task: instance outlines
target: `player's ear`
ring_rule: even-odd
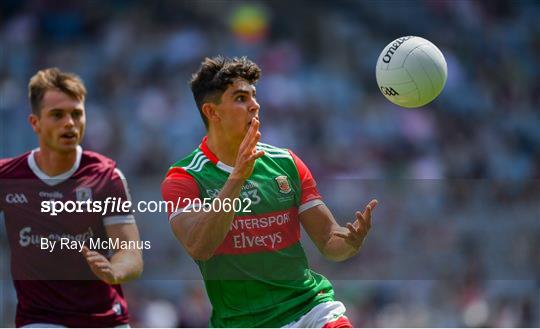
[[[220,116],[217,110],[217,108],[215,104],[211,102],[208,102],[203,104],[202,109],[203,114],[205,115],[209,122],[215,121],[219,121],[220,120]]]
[[[40,133],[40,122],[39,117],[35,114],[33,113],[28,116],[28,121],[30,124],[32,128],[35,133]]]

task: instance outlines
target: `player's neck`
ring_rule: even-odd
[[[229,166],[234,167],[240,143],[235,142],[228,139],[222,136],[218,136],[210,132],[208,134],[207,145],[211,152],[214,153],[219,160],[220,161]]]
[[[35,161],[40,170],[44,173],[49,176],[56,176],[66,172],[70,170],[76,162],[77,154],[76,150],[73,150],[73,152],[63,153],[53,151],[43,147],[40,147],[40,150],[34,153]]]

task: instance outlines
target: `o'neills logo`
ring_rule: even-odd
[[[43,198],[54,199],[61,199],[63,198],[63,194],[58,191],[51,192],[41,191],[39,192],[39,196]]]
[[[405,36],[407,37],[398,38],[391,46],[387,51],[384,57],[383,58],[383,62],[388,63],[390,62],[393,55],[398,48],[406,41],[412,38],[414,38],[414,36]]]

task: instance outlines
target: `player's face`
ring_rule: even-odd
[[[256,88],[243,79],[238,79],[226,89],[221,98],[221,103],[216,106],[216,111],[220,118],[219,125],[220,123],[222,129],[232,138],[242,140],[247,132],[252,118],[256,117],[258,118],[260,107],[256,100]]]
[[[54,90],[48,90],[44,95],[41,105],[41,110],[39,116],[31,114],[29,120],[40,141],[40,145],[56,152],[63,153],[74,152],[82,140],[85,127],[85,110],[83,101],[79,101],[60,91]]]

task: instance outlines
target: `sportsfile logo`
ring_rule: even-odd
[[[10,204],[19,204],[28,203],[28,201],[26,197],[23,193],[9,193],[11,194],[7,194],[5,198],[5,201]]]

